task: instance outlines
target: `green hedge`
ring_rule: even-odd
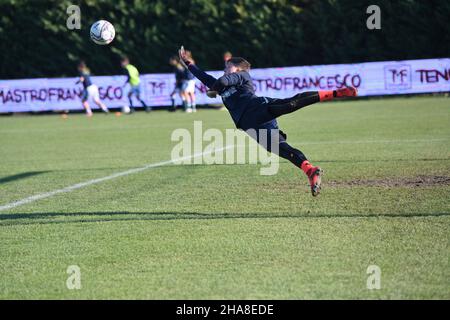
[[[234,1],[212,0],[157,0],[153,1],[137,0],[85,0],[81,1],[29,0],[0,0],[0,51],[2,55],[0,62],[0,79],[34,77],[72,76],[76,74],[76,62],[80,59],[85,59],[95,74],[112,74],[120,72],[119,57],[126,53],[143,73],[169,72],[168,59],[181,44],[192,50],[195,58],[202,67],[209,69],[223,68],[222,53],[226,50],[247,58],[256,67],[303,65],[442,57],[450,57],[450,0],[377,0],[376,4],[380,6],[382,15],[382,29],[371,31],[366,28],[366,9],[374,1],[336,0],[305,0],[301,1],[269,0],[244,0]],[[110,46],[96,46],[89,38],[89,26],[98,19],[107,19],[116,26],[117,36]],[[71,4],[78,4],[81,8],[82,30],[71,31],[66,28],[67,8]]]

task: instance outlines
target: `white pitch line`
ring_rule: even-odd
[[[0,211],[2,211],[10,209],[33,202],[43,199],[51,197],[55,195],[63,193],[67,193],[85,187],[102,182],[114,179],[120,177],[140,172],[153,168],[164,166],[176,162],[191,159],[202,156],[210,154],[214,152],[219,152],[236,146],[232,145],[206,152],[198,153],[193,155],[180,158],[146,165],[142,167],[131,169],[126,171],[120,172],[104,177],[86,181],[60,189],[32,196],[13,202],[0,206]]]

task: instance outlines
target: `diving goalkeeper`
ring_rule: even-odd
[[[312,165],[301,151],[290,146],[286,141],[286,135],[278,128],[277,117],[288,114],[315,103],[342,97],[353,97],[358,95],[355,87],[345,87],[337,90],[304,92],[287,99],[277,99],[266,97],[259,97],[255,95],[252,79],[249,73],[250,69],[250,63],[241,57],[233,57],[227,61],[223,76],[217,79],[207,74],[196,66],[186,53],[182,46],[179,51],[180,61],[184,63],[194,76],[210,89],[207,96],[214,97],[218,94],[222,97],[223,103],[228,110],[237,128],[246,131],[253,128],[257,133],[261,129],[267,129],[268,141],[272,141],[270,136],[274,131],[278,133],[278,156],[288,160],[303,171],[308,177],[313,197],[317,196],[321,189],[321,176],[323,172],[320,167]],[[271,152],[271,144],[257,134],[256,138],[259,144]]]

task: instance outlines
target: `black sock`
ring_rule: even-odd
[[[299,150],[294,148],[284,141],[285,142],[280,142],[279,147],[279,156],[290,161],[291,162],[296,166],[300,168],[301,168],[301,164],[307,159],[303,153]]]
[[[285,114],[291,113],[300,109],[304,107],[321,101],[317,91],[313,91],[311,92],[305,92],[298,94],[291,98],[287,99],[283,99],[279,102],[275,101],[268,106],[270,112],[274,117],[278,117]]]
[[[250,134],[251,137],[258,141],[258,143],[268,151],[274,153],[283,158],[288,160],[296,166],[300,168],[302,163],[308,158],[304,155],[301,151],[290,146],[286,141],[286,135],[283,131],[279,130],[278,133],[279,134],[278,141],[278,152],[275,152],[275,150],[272,150],[272,140],[273,136],[275,133],[268,134],[263,138],[257,133],[258,137],[254,137]]]

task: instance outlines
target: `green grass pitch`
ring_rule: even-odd
[[[290,143],[302,150],[314,164],[319,164],[325,171],[322,193],[318,198],[311,197],[305,176],[287,161],[281,160],[278,174],[264,177],[259,174],[260,165],[166,165],[102,182],[5,210],[0,211],[0,298],[49,299],[396,299],[450,299],[449,241],[450,223],[450,99],[442,97],[419,97],[340,102],[315,105],[278,120]],[[71,115],[65,120],[58,116],[17,116],[0,118],[0,206],[29,197],[149,164],[169,160],[174,143],[169,138],[175,128],[193,129],[193,120],[202,120],[204,128],[234,128],[227,111],[201,110],[194,114],[158,112],[119,116],[96,114],[91,120],[82,115]],[[81,269],[81,290],[70,290],[66,287],[67,267],[75,264]],[[381,271],[381,289],[367,289],[368,265],[378,265]]]

